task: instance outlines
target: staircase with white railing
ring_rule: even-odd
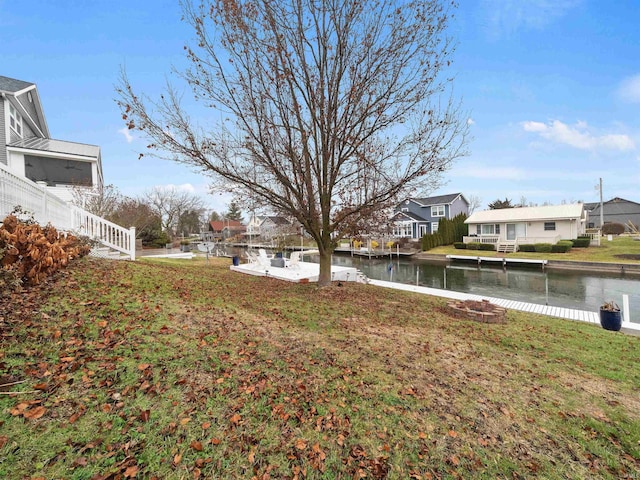
[[[39,224],[44,225],[49,223],[61,231],[68,231],[78,235],[86,236],[118,254],[114,255],[109,254],[101,255],[99,249],[94,249],[94,254],[116,258],[124,258],[135,260],[135,228],[124,228],[64,201],[48,191],[45,186],[39,185],[26,178],[19,176],[12,172],[4,165],[0,163],[0,220],[13,211],[16,206],[20,206],[23,210],[30,213]]]

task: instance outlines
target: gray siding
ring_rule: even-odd
[[[451,205],[450,212],[449,211],[450,217],[448,218],[452,218],[461,213],[465,213],[468,217],[469,212],[468,211],[468,207],[467,203],[463,200],[461,196],[460,196],[454,200]]]
[[[4,100],[0,98],[0,163],[7,165],[8,163],[6,147],[5,128],[5,111]]]
[[[28,96],[29,92],[27,92],[17,97],[23,107],[26,109],[30,116],[36,123],[41,131],[42,129],[41,119],[38,116],[37,111],[35,107],[35,97],[32,91],[32,102],[30,102]],[[29,136],[34,136],[35,134],[33,131]],[[23,125],[25,122],[23,118]]]
[[[603,204],[603,217],[604,223],[617,223],[626,224],[629,220],[637,226],[640,226],[640,204],[633,202],[622,200],[620,201],[608,201]],[[595,227],[600,227],[600,205],[597,205],[589,214],[589,223],[593,223]]]

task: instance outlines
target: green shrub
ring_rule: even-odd
[[[456,249],[466,249],[466,244],[462,242],[454,242],[454,244],[453,244]]]
[[[613,222],[610,223],[605,223],[602,227],[602,234],[605,235],[611,234],[615,235],[619,235],[625,232],[625,228],[624,224]]]
[[[548,243],[536,243],[535,246],[535,251],[539,253],[550,253],[552,250],[552,244]]]
[[[556,244],[551,246],[551,252],[554,253],[565,253],[570,250],[571,246],[572,245],[558,243]]]
[[[526,252],[534,252],[536,251],[535,246],[536,245],[530,244],[523,244],[518,246],[519,251]]]
[[[584,248],[589,247],[590,243],[590,237],[579,237],[576,239],[572,240],[573,246],[573,247],[578,248]]]
[[[469,250],[479,250],[480,248],[481,243],[477,242],[473,242],[466,244],[466,248]]]
[[[478,249],[484,251],[494,251],[495,249],[495,245],[490,243],[480,243]]]

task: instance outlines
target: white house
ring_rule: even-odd
[[[498,251],[510,250],[517,251],[517,246],[523,244],[550,243],[554,244],[563,239],[574,239],[585,233],[588,221],[588,214],[581,203],[554,206],[522,207],[488,210],[476,212],[469,216],[465,222],[469,227],[469,235],[463,238],[464,243],[478,242],[495,244]]]
[[[100,147],[51,138],[36,85],[32,83],[0,76],[0,164],[14,174],[45,186],[49,192],[66,201],[72,200],[72,187],[99,187],[103,181]]]

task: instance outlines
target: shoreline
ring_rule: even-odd
[[[618,273],[626,275],[640,276],[640,264],[601,262],[585,262],[565,260],[548,260],[544,270],[554,270],[597,271],[605,273]],[[413,256],[413,259],[429,261],[437,263],[453,263],[443,254],[418,253]],[[476,257],[475,255],[469,255],[470,261]],[[517,258],[510,257],[512,261],[517,262]]]

